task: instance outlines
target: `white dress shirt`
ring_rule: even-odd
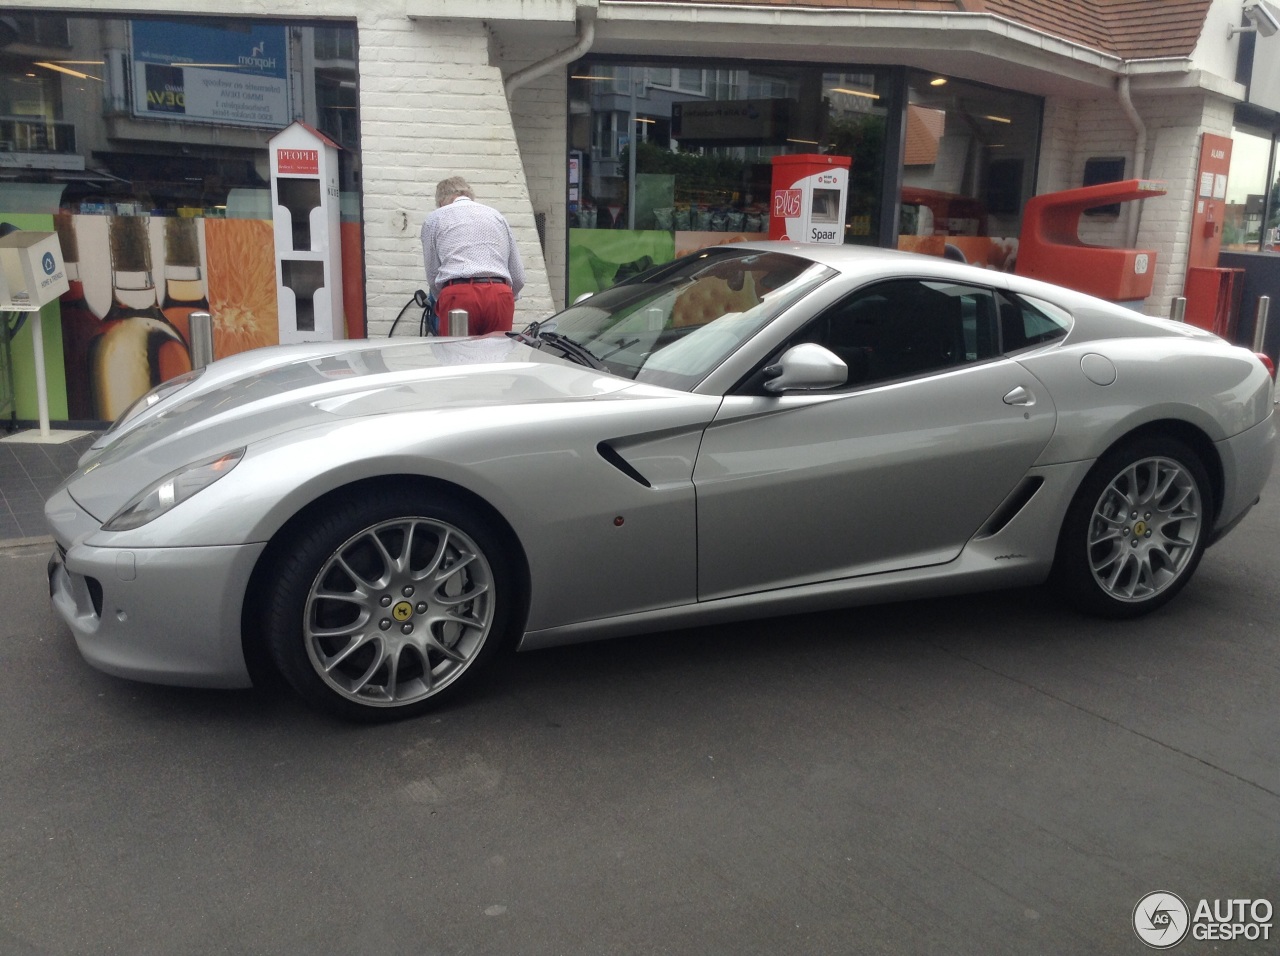
[[[464,197],[458,197],[447,205],[437,208],[425,218],[421,231],[421,236],[426,274],[431,291],[438,296],[445,283],[452,279],[488,276],[502,278],[509,283],[514,294],[518,296],[525,282],[524,270],[510,226],[497,210]]]

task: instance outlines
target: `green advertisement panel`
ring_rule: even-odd
[[[575,229],[570,229],[568,302],[572,303],[583,294],[601,291],[628,277],[675,258],[675,237],[671,232],[609,229]]]

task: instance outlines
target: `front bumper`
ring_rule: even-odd
[[[247,584],[265,544],[171,548],[132,549],[92,546],[63,537],[55,522],[55,537],[59,544],[48,565],[52,605],[71,630],[82,656],[94,667],[114,675],[153,683],[241,689],[252,684],[244,659],[241,640],[241,609]],[[66,516],[73,505],[68,497],[57,503]]]

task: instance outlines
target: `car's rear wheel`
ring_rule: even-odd
[[[384,488],[339,505],[310,521],[286,542],[277,565],[277,582],[268,607],[266,634],[271,656],[286,679],[310,704],[344,717],[368,721],[392,720],[416,715],[471,685],[508,639],[517,587],[500,538],[488,520],[462,503],[449,499],[426,500],[406,489]]]
[[[1198,455],[1180,440],[1149,435],[1123,445],[1102,457],[1082,484],[1065,518],[1055,561],[1055,579],[1070,598],[1087,611],[1114,618],[1131,618],[1150,612],[1170,600],[1189,580],[1201,559],[1212,524],[1213,504],[1206,470]]]

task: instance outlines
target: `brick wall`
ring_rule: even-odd
[[[557,307],[563,307],[567,269],[567,140],[567,83],[565,70],[561,68],[516,89],[512,99],[513,121],[533,211],[545,217],[544,259],[552,298]]]
[[[495,207],[507,216],[519,245],[529,280],[517,304],[517,325],[552,311],[552,296],[535,220],[535,211],[499,68],[490,65],[489,33],[480,21],[414,21],[396,13],[369,11],[359,16],[360,97],[366,281],[368,292],[368,335],[385,335],[396,315],[417,288],[426,288],[419,233],[423,218],[434,206],[434,184],[449,175],[462,175],[472,184],[477,200]],[[539,182],[540,197],[553,187]]]

